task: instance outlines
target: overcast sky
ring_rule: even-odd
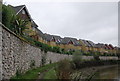
[[[117,2],[61,2],[41,2],[41,0],[5,0],[3,1],[7,4],[10,4],[14,6],[21,5],[25,4],[34,21],[38,24],[40,30],[44,32],[45,33],[53,34],[54,35],[58,35],[62,37],[73,37],[79,39],[83,39],[90,40],[96,43],[105,43],[109,44],[110,43],[114,45],[118,45],[118,7]]]

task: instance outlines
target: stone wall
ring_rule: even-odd
[[[19,71],[23,73],[34,67],[34,68],[42,66],[43,58],[44,56],[46,60],[46,64],[50,63],[50,62],[52,63],[57,62],[66,58],[71,60],[72,59],[72,55],[59,54],[57,53],[49,52],[45,53],[41,51],[42,50],[37,47],[32,45],[31,45],[28,43],[22,40],[16,35],[8,29],[5,27],[0,25],[0,79],[11,79],[9,78],[13,76],[17,73],[15,72],[19,72]],[[94,58],[91,56],[83,56],[83,60],[84,59],[90,60]],[[101,57],[101,59],[109,59],[109,57],[104,57],[106,58]],[[111,58],[112,60],[112,57]]]
[[[72,59],[72,55],[59,54],[58,53],[48,52],[46,55],[46,64],[50,63],[51,60],[52,63],[57,62],[64,59],[68,59],[71,60]]]
[[[41,58],[42,54],[44,54],[40,49],[25,42],[18,38],[15,34],[11,32],[7,29],[3,27],[2,33],[3,31],[2,38],[2,63],[3,63],[2,68],[2,73],[3,73],[2,75],[3,79],[8,79],[14,75],[15,75],[17,71],[21,71],[22,73],[25,72],[32,67],[33,66],[31,66],[34,61],[35,63],[35,67],[39,67],[41,64]]]
[[[50,60],[53,64],[53,62],[57,62],[63,59],[67,58],[71,58],[72,56],[62,54],[58,54],[50,52],[45,53],[39,49],[39,48],[28,43],[19,38],[17,35],[12,32],[7,28],[3,26],[0,27],[1,29],[2,27],[2,32],[0,32],[0,47],[2,47],[2,50],[0,50],[0,54],[2,58],[1,60],[0,58],[0,64],[2,61],[2,65],[1,63],[0,65],[2,69],[0,69],[0,73],[3,75],[1,75],[2,79],[11,79],[9,78],[13,76],[17,73],[15,72],[19,72],[23,73],[29,70],[29,69],[38,67],[42,66],[42,60],[43,62],[42,58],[45,57],[46,61],[46,64],[50,63]]]
[[[2,78],[2,28],[0,23],[0,81]]]

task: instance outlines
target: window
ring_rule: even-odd
[[[60,42],[60,39],[58,39],[58,42]]]
[[[32,30],[35,31],[35,27],[32,27]]]
[[[22,10],[22,14],[25,14],[25,10]]]

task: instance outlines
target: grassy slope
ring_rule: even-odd
[[[43,79],[57,79],[56,72],[54,69],[55,68],[53,68],[49,70],[45,75]]]
[[[12,77],[11,79],[37,79],[39,77],[38,73],[41,72],[45,71],[45,70],[53,67],[57,64],[53,63],[55,64],[49,64],[38,68],[27,71],[26,73],[21,75]]]

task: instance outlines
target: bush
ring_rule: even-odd
[[[98,55],[93,56],[94,58],[94,60],[99,61],[100,59]]]
[[[52,50],[52,52],[61,53],[60,48],[61,47],[53,47]]]
[[[7,6],[3,4],[2,7],[2,24],[3,24],[7,27],[12,30],[11,23],[11,21],[14,14],[15,16],[15,13],[11,7],[9,6]]]
[[[2,23],[12,31],[18,35],[24,35],[24,32],[22,32],[26,29],[29,29],[25,26],[28,24],[28,20],[22,19],[20,19],[22,18],[15,14],[15,13],[11,6],[9,6],[3,5],[2,8]]]
[[[72,71],[72,67],[70,61],[66,59],[65,59],[61,61],[60,61],[56,67],[55,70],[56,70],[58,79],[70,79],[70,76],[73,70]]]
[[[36,46],[40,47],[42,51],[44,51],[46,54],[48,51],[52,51],[51,45],[50,47],[49,45],[39,42],[40,41],[36,41],[34,40]]]
[[[80,51],[76,51],[76,53],[75,51],[72,58],[73,62],[74,63],[76,68],[79,67],[79,66],[82,61],[82,55]]]
[[[63,54],[65,53],[65,49],[62,48],[61,51],[62,55]]]

